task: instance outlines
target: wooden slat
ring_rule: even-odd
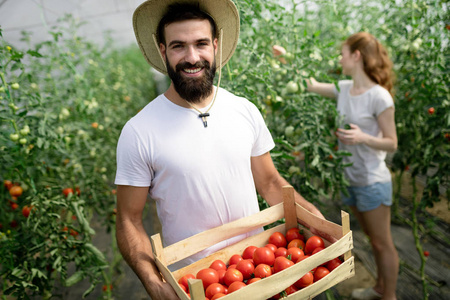
[[[309,225],[313,224],[316,229],[320,228],[321,235],[328,240],[327,234],[328,235],[336,239],[340,239],[343,235],[341,226],[332,222],[322,219],[308,211],[298,204],[296,204],[296,211],[297,217],[305,223]]]
[[[164,253],[167,265],[172,264],[201,251],[222,241],[257,229],[283,218],[284,214],[283,207],[283,202],[274,206],[264,210],[254,215],[240,219],[200,233],[164,248]]]
[[[349,231],[350,233],[350,221],[349,214],[343,211],[341,211],[342,227],[342,231],[343,235],[346,235]],[[344,255],[344,261],[348,260],[352,255],[351,250],[348,250]]]
[[[294,188],[291,186],[285,186],[282,188],[282,192],[284,207],[284,213],[286,228],[286,230],[297,227],[298,226],[295,205],[295,197],[294,192],[295,194]]]
[[[234,254],[242,254],[243,250],[247,247],[251,245],[261,247],[266,245],[271,234],[277,231],[281,232],[285,232],[285,224],[281,224],[277,226],[264,231],[256,235],[247,238],[239,242],[222,249],[192,264],[181,269],[177,270],[173,272],[174,277],[178,279],[187,274],[195,274],[201,269],[209,267],[212,262],[217,259],[221,259],[228,264],[230,257]]]
[[[167,265],[167,263],[165,259],[164,250],[161,237],[159,233],[155,234],[156,235],[151,236],[150,240],[154,256],[159,258],[160,261],[166,265]]]
[[[190,299],[187,295],[181,288],[171,272],[170,271],[161,261],[158,257],[155,257],[155,262],[157,266],[165,281],[169,283],[175,291],[180,299],[183,300],[190,300]]]
[[[345,280],[354,276],[355,274],[354,262],[354,258],[352,257],[343,263],[329,274],[320,280],[311,285],[296,292],[283,299],[295,300],[306,299],[311,299],[324,291],[341,282]]]
[[[191,297],[191,299],[205,299],[205,294],[203,285],[202,280],[198,279],[188,279],[189,290]]]
[[[321,251],[297,264],[294,265],[278,273],[274,274],[269,277],[251,284],[222,298],[225,300],[237,300],[241,299],[250,300],[255,300],[266,299],[282,291],[294,283],[308,272],[315,267],[328,261],[345,253],[353,244],[349,245],[348,238],[349,236],[351,241],[351,231],[345,237]],[[322,280],[326,281],[334,279],[334,276],[330,276],[327,280],[325,276]],[[339,279],[345,277],[341,276],[338,276]]]

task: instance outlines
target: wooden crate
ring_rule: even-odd
[[[178,284],[178,279],[189,273],[195,274],[203,268],[208,268],[214,260],[220,259],[227,263],[233,254],[241,254],[245,248],[251,245],[259,247],[266,245],[271,234],[278,231],[285,234],[288,229],[295,227],[303,229],[306,238],[313,235],[308,229],[298,223],[298,219],[308,226],[315,228],[337,240],[332,243],[324,239],[326,248],[310,257],[280,272],[253,283],[221,298],[225,300],[235,300],[239,299],[252,300],[267,299],[287,288],[314,268],[330,260],[340,256],[344,256],[344,262],[326,276],[313,284],[294,293],[283,299],[310,299],[342,281],[354,275],[354,258],[351,253],[353,246],[352,233],[349,228],[349,214],[341,210],[342,226],[319,218],[295,203],[294,198],[294,189],[290,186],[285,186],[283,190],[283,203],[273,206],[253,215],[198,234],[164,248],[163,248],[160,234],[152,235],[151,241],[156,264],[165,280],[173,287],[180,299],[185,300],[190,299]],[[284,218],[285,223],[264,231],[218,251],[196,262],[181,269],[172,272],[166,267],[172,264],[209,247],[219,242],[273,223]],[[205,296],[201,280],[189,279],[191,299],[196,300],[204,300]]]

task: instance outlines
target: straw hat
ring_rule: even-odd
[[[222,42],[222,64],[218,63],[218,67],[226,64],[234,52],[237,45],[240,30],[239,15],[238,11],[234,3],[230,0],[147,0],[136,9],[133,15],[133,26],[137,41],[144,56],[150,65],[163,74],[167,74],[166,68],[159,51],[159,46],[157,42],[157,28],[160,21],[167,11],[169,5],[176,3],[198,3],[200,9],[208,14],[212,17],[216,24],[218,34],[223,33]],[[219,55],[215,58],[219,61]]]

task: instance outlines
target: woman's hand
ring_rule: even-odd
[[[336,135],[343,144],[350,145],[354,145],[364,143],[366,142],[368,135],[361,130],[358,126],[354,124],[350,124],[350,129],[346,130],[347,129],[338,128]]]
[[[307,85],[307,91],[312,91],[312,88],[313,90],[314,86],[316,86],[318,82],[314,79],[316,78],[311,77],[311,78],[305,80]]]

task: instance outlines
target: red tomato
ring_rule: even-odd
[[[304,250],[306,254],[311,254],[314,250],[315,248],[320,247],[324,248],[324,243],[322,238],[318,236],[311,236],[306,242]]]
[[[340,259],[339,258],[335,258],[327,262],[325,266],[330,272],[334,270],[336,268],[342,263]]]
[[[304,276],[294,283],[294,286],[300,289],[308,286],[312,284],[314,280],[314,277],[312,273],[310,272],[309,272],[304,275]]]
[[[243,251],[242,258],[245,259],[252,259],[254,251],[259,247],[253,246],[249,246]]]
[[[295,239],[299,239],[304,241],[305,239],[304,235],[301,233],[299,228],[290,228],[286,233],[286,238],[287,242],[289,242]]]
[[[66,198],[67,196],[68,198],[69,194],[73,194],[74,193],[72,188],[66,188],[64,189],[63,190],[63,194],[64,194]]]
[[[207,288],[205,292],[205,296],[208,298],[212,298],[215,294],[219,293],[223,293],[225,292],[225,288],[222,284],[218,283],[211,283]]]
[[[228,294],[233,293],[233,292],[238,290],[246,286],[247,285],[243,282],[239,281],[234,281],[236,282],[231,283],[228,288]]]
[[[274,272],[275,273],[277,273],[295,264],[293,262],[285,257],[281,256],[280,256],[276,258],[273,266]]]
[[[22,213],[25,218],[29,218],[28,217],[31,211],[32,207],[33,206],[29,206],[25,205],[22,209]]]
[[[323,250],[325,248],[321,247],[316,247],[318,248],[315,248],[311,254],[312,255],[313,255]]]
[[[269,243],[274,245],[279,248],[280,247],[286,247],[287,243],[287,241],[284,235],[280,232],[274,232],[269,238]]]
[[[226,270],[227,268],[226,263],[221,260],[216,260],[214,261],[213,261],[209,267],[210,268],[215,269],[217,271],[222,270]]]
[[[428,257],[430,253],[428,252],[430,251],[424,251],[423,253],[425,257]]]
[[[10,206],[12,210],[16,210],[19,206],[17,203],[10,201]]]
[[[266,264],[260,264],[255,267],[254,276],[258,278],[265,278],[271,275],[272,275],[272,270],[270,266]]]
[[[289,295],[294,293],[298,291],[299,290],[296,286],[295,288],[295,285],[292,285],[286,289],[285,290],[286,294]]]
[[[218,270],[219,278],[219,283],[224,284],[225,284],[224,281],[224,276],[226,272],[226,270]]]
[[[302,251],[305,247],[305,242],[303,240],[297,239],[293,239],[295,240],[291,240],[288,244],[287,247],[288,249],[292,247],[296,247],[302,249]]]
[[[272,244],[266,244],[265,247],[267,247],[273,251],[274,253],[277,249],[277,246],[276,246]]]
[[[249,279],[254,272],[255,267],[254,266],[252,262],[248,260],[243,260],[237,263],[239,264],[236,265],[236,269],[240,271],[242,273],[244,280]]]
[[[315,282],[321,279],[330,273],[330,271],[326,268],[322,266],[319,266],[314,273],[314,280]]]
[[[287,249],[287,255],[291,257],[290,260],[294,261],[292,262],[297,262],[300,257],[304,256],[304,251],[297,247],[292,247]]]
[[[252,278],[247,281],[247,285],[248,285],[257,281],[261,280],[261,278],[257,277],[253,277],[255,278]]]
[[[261,247],[256,249],[253,255],[253,260],[255,265],[264,264],[266,264],[270,266],[273,265],[273,264],[275,260],[275,256],[273,251],[266,247]]]
[[[233,265],[229,265],[227,269],[227,270],[230,269],[236,269],[236,265],[238,264],[231,264]]]
[[[287,249],[283,247],[280,247],[279,249],[278,247],[274,254],[276,258],[277,257],[282,256],[284,257],[287,257]]]
[[[214,295],[211,299],[211,300],[215,300],[225,296],[227,295],[224,293],[218,293]]]
[[[219,282],[219,275],[217,271],[211,268],[206,268],[199,271],[196,276],[197,279],[201,279],[203,283],[204,289],[206,289],[210,284]]]
[[[428,114],[432,115],[436,112],[435,111],[434,107],[430,107],[428,110]]]
[[[243,257],[242,256],[238,254],[235,254],[231,256],[229,263],[229,265],[237,264],[239,261],[243,260]]]
[[[5,188],[9,191],[13,186],[13,183],[9,180],[4,180],[4,184]]]
[[[183,284],[179,283],[178,283],[182,290],[187,293],[187,289]]]
[[[23,191],[22,187],[18,186],[12,186],[9,190],[10,195],[13,197],[18,197],[22,195]]]
[[[238,281],[242,282],[243,280],[243,275],[239,270],[235,269],[228,269],[225,274],[224,277],[224,282],[228,287],[234,282]]]

